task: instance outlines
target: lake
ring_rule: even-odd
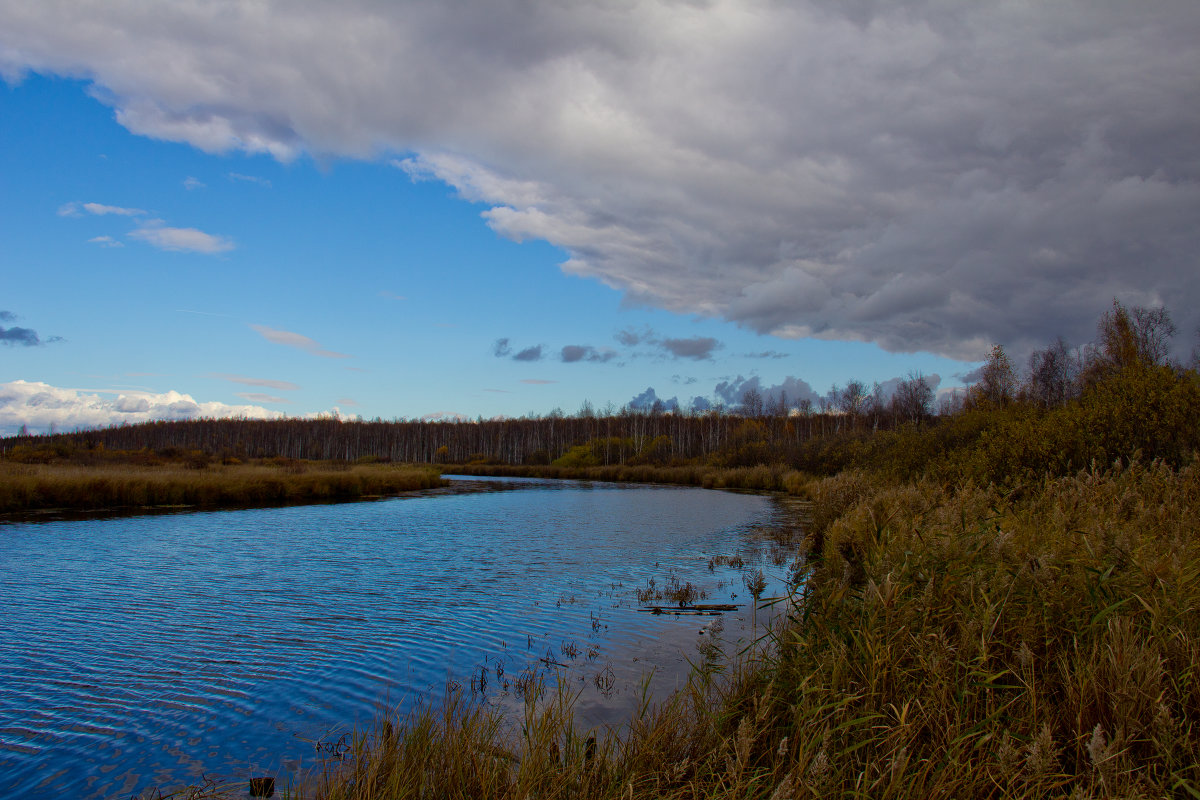
[[[639,599],[690,582],[707,594],[697,602],[740,604],[722,618],[727,652],[751,639],[745,573],[760,566],[770,579],[765,595],[782,594],[790,552],[775,542],[795,526],[795,506],[774,497],[688,488],[523,479],[460,479],[454,488],[372,502],[0,525],[0,796],[126,798],[160,787],[166,792],[211,777],[243,788],[250,775],[294,776],[312,767],[345,732],[368,726],[384,706],[404,707],[443,695],[449,682],[490,703],[518,705],[516,677],[534,672],[579,690],[578,715],[584,725],[619,724],[631,711],[645,675],[658,698],[683,684],[711,618],[639,612]]]

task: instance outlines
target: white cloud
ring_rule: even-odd
[[[145,215],[147,212],[141,209],[120,207],[88,202],[82,204],[82,208],[89,213],[95,215],[139,216]]]
[[[251,325],[250,327],[270,342],[296,348],[317,356],[329,358],[349,358],[350,356],[346,354],[325,350],[321,345],[311,338],[289,331],[273,329],[262,325]]]
[[[194,177],[190,176],[183,181],[184,188],[190,191],[202,188],[206,188],[206,184]]]
[[[139,228],[129,233],[130,237],[144,241],[159,249],[180,252],[192,252],[206,254],[217,254],[234,249],[234,243],[226,237],[210,234],[194,228],[182,228],[153,226]]]
[[[93,215],[104,216],[108,215],[127,216],[143,216],[148,213],[142,209],[113,206],[91,202],[82,203],[73,201],[59,207],[57,214],[61,216],[79,217],[83,211]]]
[[[25,424],[32,432],[45,433],[52,427],[58,431],[99,427],[156,420],[175,420],[205,418],[232,418],[267,419],[282,418],[282,413],[254,405],[229,405],[218,402],[198,402],[189,395],[173,391],[162,393],[138,392],[104,392],[56,387],[43,383],[18,380],[0,384],[0,435],[13,435]]]
[[[617,287],[633,302],[730,319],[755,330],[782,336],[874,341],[891,350],[925,349],[960,357],[979,357],[990,341],[1043,343],[1058,334],[1081,341],[1114,295],[1133,303],[1171,302],[1185,330],[1199,322],[1200,168],[1193,155],[1200,128],[1195,77],[1200,71],[1200,4],[1187,0],[1150,3],[1022,2],[957,3],[734,0],[568,4],[547,0],[482,0],[449,4],[349,2],[330,4],[255,0],[220,4],[0,0],[0,72],[12,76],[29,69],[91,78],[122,124],[137,133],[219,152],[237,150],[289,160],[302,153],[387,159],[414,176],[446,181],[468,200],[486,204],[485,221],[506,237],[547,239],[570,253],[563,269]]]
[[[261,177],[232,172],[227,174],[229,179],[234,181],[254,183],[265,188],[271,188],[272,184],[270,180]]]
[[[102,247],[113,248],[123,247],[125,245],[118,240],[106,235],[102,235],[87,239],[88,243],[96,244]]]

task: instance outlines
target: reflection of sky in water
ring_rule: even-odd
[[[485,692],[491,703],[517,704],[514,680],[532,667],[552,678],[556,672],[580,694],[576,707],[586,724],[617,723],[633,706],[650,669],[655,696],[681,685],[707,618],[637,612],[636,589],[691,581],[709,593],[701,602],[746,602],[750,596],[740,578],[754,564],[776,578],[787,574],[787,564],[773,564],[762,530],[782,523],[786,508],[766,497],[684,488],[507,480],[500,491],[413,497],[384,502],[0,526],[0,791],[23,796],[125,797],[152,785],[178,786],[215,773],[240,782],[251,772],[277,774],[314,763],[314,741],[369,724],[381,701],[399,705],[442,693],[447,680]],[[749,609],[723,616],[726,639],[736,642]],[[742,570],[708,563],[714,557],[741,555],[747,560]],[[612,685],[602,694],[596,675],[611,675]],[[773,580],[764,594],[778,594],[782,584]]]

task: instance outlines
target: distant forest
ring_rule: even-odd
[[[148,458],[202,455],[228,463],[263,458],[453,464],[584,467],[622,465],[740,467],[776,463],[819,475],[855,466],[881,467],[881,459],[917,469],[945,453],[961,451],[965,443],[1000,437],[989,444],[996,469],[1021,469],[1020,459],[1065,460],[1079,467],[1115,452],[1179,461],[1200,446],[1200,381],[1195,362],[1186,366],[1167,359],[1175,327],[1164,308],[1126,308],[1116,301],[1099,322],[1095,343],[1072,349],[1061,340],[1033,353],[1023,369],[1016,369],[1001,346],[994,347],[974,386],[935,409],[933,391],[920,374],[909,375],[888,398],[854,380],[815,410],[809,402],[795,408],[785,397],[764,397],[748,391],[738,407],[687,414],[656,408],[597,415],[587,403],[577,414],[476,421],[348,421],[331,418],[270,420],[212,419],[157,422],[59,434],[14,436],[0,440],[0,456],[15,461],[104,459],[102,453],[140,451]],[[1020,456],[1001,457],[1023,437],[1034,439]]]

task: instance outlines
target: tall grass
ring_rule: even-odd
[[[130,509],[163,506],[231,507],[345,500],[441,486],[440,471],[431,467],[401,467],[377,464],[361,465],[311,464],[303,462],[250,465],[213,465],[198,469],[176,464],[141,466],[125,464],[82,466],[67,464],[23,464],[0,461],[0,512],[16,512],[46,509]]]
[[[1200,479],[1196,468],[1136,463],[1040,481],[1015,491],[967,484],[952,490],[934,481],[882,486],[850,474],[809,484],[815,507],[808,546],[819,544],[790,618],[758,657],[722,675],[697,671],[689,687],[656,707],[646,703],[623,731],[579,731],[568,694],[528,710],[519,726],[454,694],[440,707],[378,722],[375,730],[358,738],[352,755],[308,785],[301,795],[330,800],[442,797],[535,798],[892,798],[1195,797],[1200,790]]]

